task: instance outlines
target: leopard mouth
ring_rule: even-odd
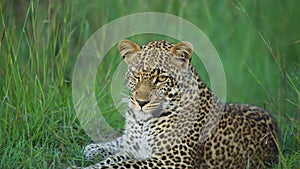
[[[154,102],[149,102],[146,104],[143,105],[139,104],[136,100],[135,102],[131,102],[130,107],[134,109],[135,111],[146,114],[150,114],[157,113],[157,112],[162,110],[162,106],[161,103],[157,102],[158,103]]]

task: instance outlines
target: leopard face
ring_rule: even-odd
[[[175,95],[178,95],[178,89],[171,87],[175,87],[176,81],[166,73],[163,73],[160,69],[144,70],[143,69],[137,72],[129,72],[129,83],[132,84],[131,89],[131,105],[134,109],[138,111],[142,111],[146,113],[152,113],[157,112],[166,107],[170,104]]]
[[[197,86],[196,80],[192,75],[192,73],[189,68],[189,64],[192,53],[192,47],[188,42],[184,42],[174,45],[166,41],[152,42],[141,47],[136,46],[129,41],[123,41],[119,47],[121,52],[125,57],[125,61],[128,65],[128,69],[126,76],[127,83],[131,94],[129,106],[141,114],[143,114],[148,117],[154,117],[159,116],[163,111],[161,110],[166,110],[174,108],[182,99],[182,95],[186,95],[186,90],[187,82],[193,83],[192,85]],[[129,43],[127,47],[125,43]]]

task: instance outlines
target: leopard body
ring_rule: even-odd
[[[140,46],[128,40],[124,40],[119,43],[119,50],[128,66],[126,78],[131,95],[130,102],[126,111],[126,124],[123,136],[111,142],[99,144],[91,144],[86,147],[84,152],[86,157],[93,159],[97,156],[101,156],[102,161],[86,168],[178,168],[204,168],[226,168],[239,169],[248,167],[255,168],[271,167],[272,163],[276,162],[278,151],[276,140],[278,133],[276,123],[268,112],[258,107],[246,104],[222,103],[201,79],[190,62],[193,50],[192,44],[185,42],[181,42],[177,44],[173,44],[166,41],[156,41]]]

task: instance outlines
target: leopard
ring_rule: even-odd
[[[140,46],[129,40],[121,40],[118,45],[120,54],[127,65],[127,71],[125,77],[129,92],[128,104],[125,117],[125,127],[123,135],[112,141],[104,143],[93,143],[86,146],[83,152],[86,158],[93,160],[101,158],[99,162],[95,161],[93,165],[86,167],[86,169],[124,168],[145,169],[166,169],[177,168],[204,169],[213,168],[220,169],[229,168],[233,169],[252,168],[271,168],[278,160],[279,149],[278,144],[279,131],[275,120],[270,113],[259,107],[243,103],[229,103],[221,101],[201,78],[191,63],[193,52],[193,45],[185,40],[174,44],[165,40],[152,41]]]

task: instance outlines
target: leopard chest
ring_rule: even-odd
[[[134,121],[129,121],[128,123],[127,121],[126,130],[127,134],[126,135],[125,149],[127,149],[134,158],[139,159],[145,159],[151,157],[151,154],[152,150],[149,143],[150,139],[149,134],[149,128],[144,124],[138,123]]]
[[[126,128],[127,134],[127,148],[134,157],[139,159],[143,159],[151,157],[161,153],[166,152],[170,150],[172,145],[179,140],[174,138],[177,138],[174,128],[169,122],[169,117],[163,117],[161,118],[154,118],[142,123],[130,118],[127,118],[127,123]]]

